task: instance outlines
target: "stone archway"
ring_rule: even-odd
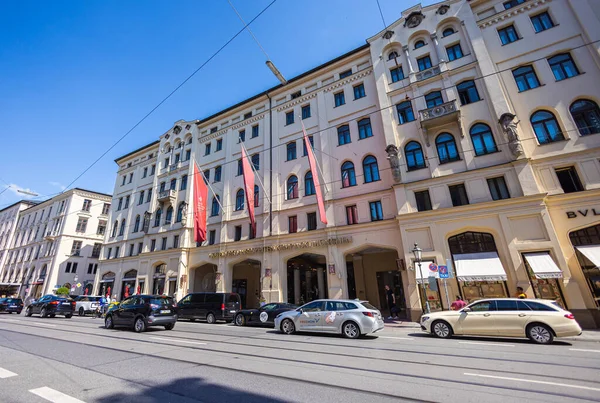
[[[305,253],[291,258],[287,262],[287,295],[288,303],[292,303],[298,305],[302,305],[313,300],[327,298],[328,288],[326,270],[326,256],[319,254]]]
[[[190,280],[190,292],[216,292],[216,278],[217,266],[214,264],[207,263],[195,268],[191,270],[192,276]]]
[[[243,308],[257,308],[260,306],[261,294],[261,261],[251,259],[247,259],[233,265],[232,282],[232,292],[240,294]]]

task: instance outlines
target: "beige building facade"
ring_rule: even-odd
[[[119,169],[106,244],[97,281],[125,296],[124,290],[173,294],[179,298],[189,292],[215,290],[241,293],[244,306],[257,306],[261,300],[301,303],[320,297],[366,299],[386,312],[385,284],[395,292],[402,318],[417,320],[425,305],[421,282],[431,309],[446,309],[456,294],[470,301],[485,297],[514,295],[520,286],[529,297],[553,299],[574,313],[584,327],[599,327],[600,269],[600,184],[599,37],[600,4],[590,1],[544,0],[451,0],[424,7],[417,5],[403,12],[400,18],[357,49],[252,98],[199,121],[180,121],[157,141],[118,159]],[[196,161],[210,185],[208,209],[208,240],[198,247],[193,242],[191,208],[193,171],[191,161]],[[256,237],[251,240],[240,163],[242,145],[256,168]],[[320,223],[311,175],[317,174],[324,185],[327,225]],[[302,141],[302,123],[312,139],[320,172],[310,172]],[[424,252],[420,270],[411,253],[416,242]],[[447,280],[439,278],[438,266],[450,266],[453,276]],[[129,208],[116,210],[120,199],[130,197]]]

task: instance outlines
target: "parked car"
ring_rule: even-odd
[[[561,308],[556,302],[551,300],[504,298],[479,300],[458,311],[445,311],[426,314],[421,317],[421,329],[440,338],[448,338],[454,335],[475,335],[509,337],[526,337],[537,343],[548,344],[556,337],[576,336],[582,334],[582,329],[575,319],[573,314]]]
[[[94,313],[99,305],[100,299],[103,297],[99,296],[92,296],[80,295],[75,298],[76,305],[75,309],[79,316],[83,316],[89,313]]]
[[[14,298],[8,297],[10,298],[0,298],[0,312],[6,312],[10,314],[14,312],[20,314],[24,306],[22,298]]]
[[[229,322],[233,321],[236,314],[242,308],[240,295],[236,293],[191,293],[182,298],[178,303],[180,319],[189,319],[193,321],[197,319],[201,320],[205,320],[210,324],[214,324],[217,320]]]
[[[275,328],[286,334],[292,334],[298,331],[303,331],[329,333],[340,333],[346,337],[354,339],[367,334],[374,333],[384,328],[384,323],[380,311],[366,301],[352,300],[317,300],[306,304],[294,310],[281,313],[275,319]]]
[[[68,297],[53,295],[46,295],[37,300],[34,300],[31,304],[27,306],[25,315],[29,318],[33,314],[39,314],[43,318],[48,316],[53,317],[56,315],[64,315],[65,318],[71,318],[75,309],[75,301]]]
[[[288,303],[269,303],[257,309],[247,309],[238,311],[235,317],[235,324],[239,326],[251,325],[268,326],[273,327],[275,319],[280,313],[296,309],[298,306]]]
[[[177,311],[177,303],[170,297],[159,295],[136,295],[126,299],[106,313],[105,320],[105,328],[110,329],[117,327],[127,327],[132,328],[137,332],[142,332],[151,326],[164,326],[166,330],[172,330],[178,318]]]

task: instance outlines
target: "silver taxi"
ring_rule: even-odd
[[[296,309],[279,314],[275,319],[275,328],[286,334],[292,334],[299,331],[330,333],[337,333],[353,339],[367,334],[374,333],[384,328],[383,318],[379,310],[366,301],[354,300],[326,299],[328,300],[315,300]]]

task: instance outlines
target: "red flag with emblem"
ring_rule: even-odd
[[[247,156],[245,149],[242,144],[242,168],[246,198],[246,201],[251,224],[252,234],[253,239],[256,234],[256,226],[254,208],[255,203],[254,196],[254,173]]]
[[[308,158],[311,171],[312,172],[313,182],[315,189],[319,212],[320,220],[323,224],[327,224],[327,220],[326,215],[322,190],[319,178],[319,172],[317,169],[317,165],[313,149],[303,124],[302,123],[303,134],[305,147],[307,151]]]
[[[206,203],[208,196],[208,189],[204,180],[203,176],[200,172],[196,163],[194,161],[194,236],[195,242],[199,243],[206,240],[207,227],[206,208]]]

